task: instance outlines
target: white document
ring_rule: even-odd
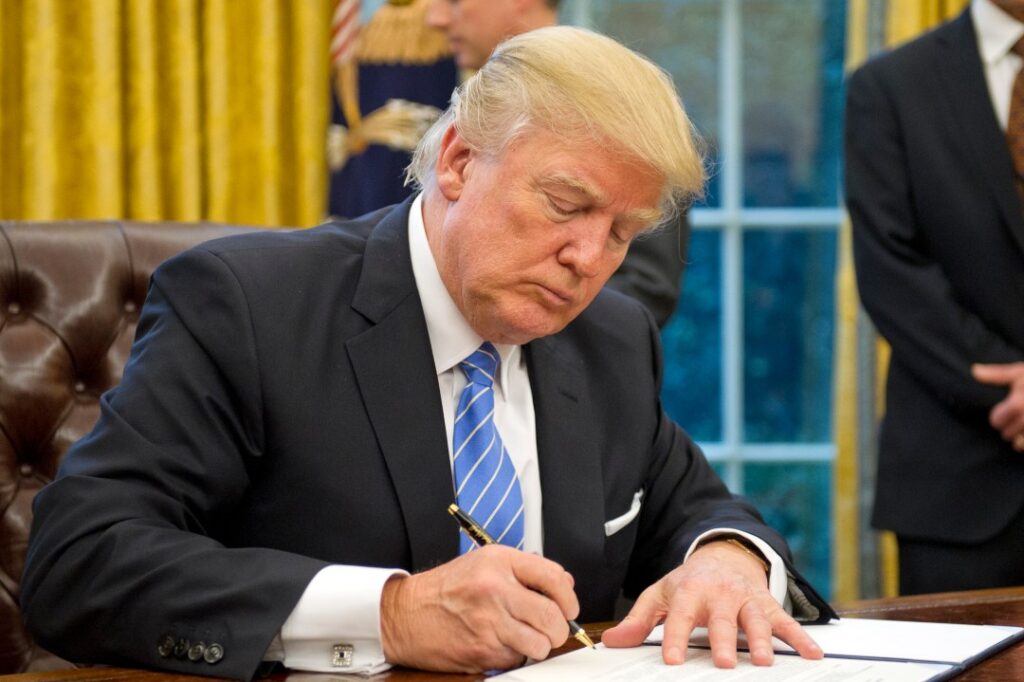
[[[669,666],[663,663],[660,646],[643,646],[632,648],[612,649],[599,645],[596,650],[581,649],[490,678],[504,682],[620,682],[693,680],[710,682],[733,681],[860,682],[925,682],[950,671],[953,666],[900,663],[881,661],[841,659],[806,660],[792,655],[776,656],[772,667],[754,666],[746,653],[739,654],[737,667],[733,669],[715,668],[709,650],[688,648],[686,662],[680,666]]]
[[[804,625],[805,629],[824,651],[826,656],[883,660],[947,663],[958,667],[977,657],[983,657],[1021,637],[1024,629],[1017,627],[844,618],[822,625]],[[702,628],[695,631],[690,640],[690,646],[709,647],[706,631]],[[778,652],[793,652],[792,648],[780,640],[773,639],[773,648]],[[648,638],[647,642],[661,642],[663,635],[663,626],[658,626]],[[746,642],[741,633],[740,647],[746,647]]]

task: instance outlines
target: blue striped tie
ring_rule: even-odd
[[[459,365],[469,381],[461,394],[456,412],[453,433],[453,456],[457,504],[483,526],[496,542],[522,549],[524,534],[523,505],[522,493],[515,468],[493,422],[494,406],[493,383],[501,359],[492,343],[486,342]],[[466,553],[475,547],[473,541],[460,532],[460,553]]]

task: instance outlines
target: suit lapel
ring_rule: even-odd
[[[990,189],[1009,229],[1020,248],[1024,252],[1024,213],[1013,182],[1014,172],[1005,136],[994,113],[969,11],[965,10],[960,17],[936,35],[939,48],[936,54],[934,69],[939,75],[946,101],[951,104],[955,125],[949,135],[961,140],[967,149],[967,156],[974,159],[979,175]]]
[[[602,521],[605,517],[600,443],[585,426],[584,405],[587,399],[580,361],[565,351],[556,336],[536,340],[525,347],[535,408],[538,453],[543,502],[544,554],[572,571],[574,566],[591,566],[602,560],[604,534]]]
[[[364,266],[352,306],[375,325],[345,343],[371,423],[390,473],[406,526],[414,571],[430,568],[459,554],[457,528],[445,510],[453,499],[452,480],[441,404],[425,320],[412,273],[407,234],[408,202],[388,214],[372,232],[366,247]]]

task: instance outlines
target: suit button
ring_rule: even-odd
[[[169,634],[165,634],[159,641],[157,649],[159,655],[164,658],[168,657],[173,653],[175,646],[175,640],[173,636]]]
[[[223,658],[224,654],[224,649],[219,643],[211,643],[206,649],[203,658],[207,664],[215,664]]]
[[[205,643],[200,641],[192,645],[189,649],[187,655],[190,661],[196,662],[203,659],[206,649]]]
[[[174,647],[174,656],[180,659],[185,658],[190,647],[190,641],[184,638],[179,638]]]

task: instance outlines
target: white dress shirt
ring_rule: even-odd
[[[380,637],[380,599],[384,584],[392,575],[408,575],[404,570],[332,565],[321,570],[311,581],[263,659],[283,662],[287,668],[324,672],[374,673],[387,669]],[[422,195],[411,206],[408,230],[413,274],[423,307],[441,395],[450,459],[455,407],[467,380],[458,365],[485,341],[472,330],[459,311],[443,283],[427,240],[422,217]],[[494,388],[495,422],[518,473],[524,500],[524,551],[543,554],[542,503],[532,392],[521,346],[496,344],[502,362]],[[783,561],[764,540],[723,527],[702,534],[687,553],[687,559],[701,539],[724,533],[743,535],[760,549],[772,565],[768,585],[777,602],[787,603],[787,578]],[[341,668],[332,662],[335,645],[352,646],[352,664]],[[453,533],[458,527],[452,521]]]
[[[1024,34],[1024,25],[1003,11],[989,0],[974,0],[971,7],[971,17],[975,27],[980,55],[992,104],[1001,128],[1006,131],[1009,116],[1010,100],[1014,81],[1024,62],[1020,56],[1010,51],[1013,46]]]

